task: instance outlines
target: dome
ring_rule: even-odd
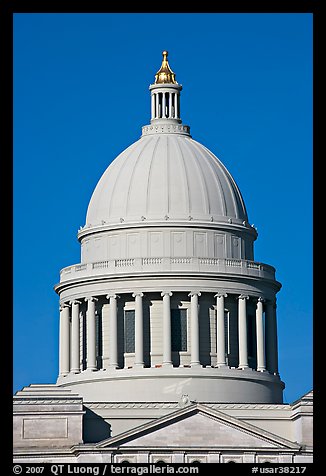
[[[90,402],[113,401],[134,402],[178,402],[184,391],[193,400],[206,402],[259,403],[281,403],[283,385],[278,375],[276,331],[275,296],[280,288],[273,267],[254,261],[254,243],[258,232],[249,224],[243,198],[234,180],[226,168],[212,152],[191,137],[189,126],[183,124],[180,117],[180,92],[182,88],[168,64],[165,50],[162,65],[149,89],[151,96],[151,122],[142,127],[142,136],[113,160],[99,180],[89,203],[85,226],[80,229],[77,236],[81,244],[81,262],[61,270],[59,283],[55,288],[60,297],[62,323],[59,385],[71,386]],[[265,322],[262,316],[265,307]]]
[[[205,147],[186,134],[178,133],[143,133],[143,136],[124,151],[109,165],[95,188],[87,211],[86,226],[96,226],[102,224],[114,224],[122,222],[177,221],[183,220],[210,221],[226,221],[225,218],[231,218],[236,222],[248,221],[245,205],[240,192],[233,178],[218,158]]]

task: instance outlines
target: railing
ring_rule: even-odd
[[[117,259],[119,260],[114,260],[115,264],[115,267],[119,267],[134,266],[134,259]]]
[[[142,260],[142,264],[145,265],[153,265],[162,264],[163,260],[163,258],[143,258]]]
[[[99,275],[110,275],[130,273],[142,273],[147,272],[154,273],[175,272],[215,274],[229,274],[244,275],[275,280],[275,269],[269,265],[248,260],[225,258],[173,257],[150,257],[148,258],[133,258],[105,260],[96,262],[79,264],[67,267],[62,269],[60,275],[61,281],[81,278],[86,276]]]

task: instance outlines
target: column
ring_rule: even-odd
[[[80,373],[80,329],[79,310],[79,306],[81,302],[77,300],[69,302],[72,306],[71,332],[71,373]]]
[[[173,93],[169,92],[169,103],[168,118],[172,118],[172,94]]]
[[[137,293],[133,293],[132,295],[135,299],[135,367],[144,367],[144,363],[143,340],[143,303],[142,299],[144,295],[141,291]]]
[[[200,365],[199,350],[199,314],[198,297],[202,294],[199,292],[192,292],[187,295],[191,297],[191,367]]]
[[[263,305],[264,299],[261,297],[259,297],[257,302],[256,313],[256,335],[257,343],[256,341],[257,349],[257,371],[266,371],[265,352],[264,336],[263,319]]]
[[[174,98],[174,102],[175,112],[174,117],[177,118],[179,117],[179,108],[178,99],[178,95],[176,92]]]
[[[59,372],[60,376],[65,376],[69,373],[70,369],[70,313],[68,304],[62,304],[60,307],[60,328],[59,351],[59,359],[60,367]]]
[[[118,368],[118,344],[117,321],[117,299],[119,296],[115,294],[111,295],[106,296],[109,301],[110,306],[109,313],[109,368],[114,368],[114,369]]]
[[[224,299],[228,295],[225,293],[218,293],[213,297],[216,297],[217,316],[216,327],[217,356],[216,367],[226,367],[226,359],[225,338],[225,317],[224,319],[225,312],[225,308]]]
[[[172,366],[171,340],[171,318],[170,297],[172,296],[172,292],[162,292],[161,295],[163,298],[163,366]]]
[[[238,306],[238,330],[239,352],[239,363],[238,368],[243,369],[248,368],[248,360],[247,337],[247,324],[246,305],[246,301],[250,297],[246,295],[240,295],[238,298],[239,301]]]
[[[92,371],[97,370],[96,359],[96,326],[95,307],[95,303],[98,299],[94,297],[86,298],[84,299],[88,303],[87,306],[86,322],[87,330],[86,334],[87,338],[87,343],[86,347],[87,351],[87,369]]]
[[[156,111],[155,118],[158,118],[159,116],[159,93],[156,93],[155,95],[156,107]]]
[[[267,370],[272,373],[278,375],[278,352],[277,333],[276,310],[276,303],[273,301],[269,301],[266,303],[265,326],[266,352]]]
[[[164,91],[162,94],[162,117],[165,118],[166,118],[166,95]]]
[[[151,118],[154,119],[155,117],[155,94],[152,93],[151,96]]]

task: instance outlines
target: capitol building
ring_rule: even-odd
[[[276,296],[281,287],[272,265],[254,261],[254,246],[258,231],[249,222],[244,201],[235,180],[220,160],[206,147],[192,138],[189,126],[181,123],[181,87],[169,64],[167,51],[163,51],[162,63],[149,90],[150,123],[142,127],[141,137],[113,160],[100,179],[89,202],[85,224],[77,231],[81,249],[81,262],[62,268],[55,290],[60,301],[59,375],[55,384],[32,384],[14,394],[14,462],[85,463],[153,463],[157,462],[174,463],[307,463],[312,462],[312,391],[290,404],[283,403],[284,384],[279,374],[278,362],[277,315]]]

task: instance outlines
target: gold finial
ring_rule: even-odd
[[[167,59],[168,53],[169,52],[165,50],[162,52],[163,58],[161,67],[155,76],[155,84],[169,83],[176,84],[175,75],[173,71],[172,71],[170,67]]]

